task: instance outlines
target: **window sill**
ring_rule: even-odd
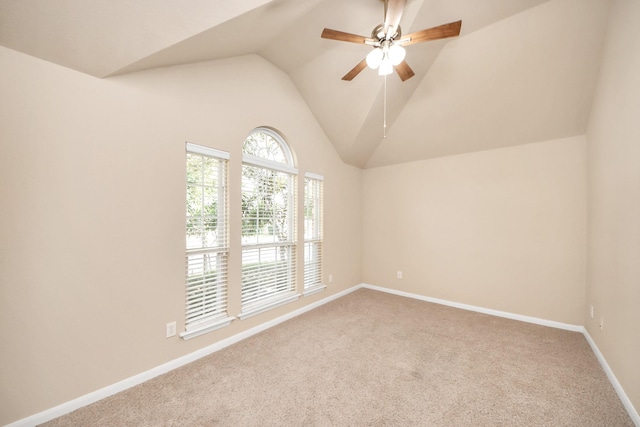
[[[326,285],[325,285],[319,284],[321,285],[316,285],[307,289],[306,288],[303,292],[303,296],[306,297],[317,293],[323,291],[326,287]]]
[[[244,309],[237,317],[242,320],[264,312],[296,300],[300,297],[300,293],[286,293],[288,294],[278,296],[263,302],[254,306],[250,306]]]
[[[184,340],[188,340],[209,332],[229,325],[235,318],[235,317],[226,316],[215,320],[209,323],[204,324],[187,331],[180,333],[180,337],[184,339]]]

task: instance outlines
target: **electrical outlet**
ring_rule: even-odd
[[[593,320],[594,316],[594,306],[592,305],[590,305],[590,316]]]
[[[328,280],[330,284],[333,283],[333,276],[334,275],[330,274],[329,273]]]
[[[602,332],[604,326],[604,322],[603,318],[600,318],[600,320],[599,327]]]
[[[402,279],[403,275],[402,271],[397,271],[397,277],[398,279]]]
[[[166,336],[167,338],[172,337],[176,335],[176,323],[175,321],[166,324]]]

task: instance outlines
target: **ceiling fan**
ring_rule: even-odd
[[[378,69],[379,75],[389,75],[395,69],[401,80],[405,81],[414,76],[414,72],[404,59],[406,54],[404,47],[412,44],[458,36],[460,32],[462,21],[458,21],[422,30],[403,36],[399,25],[407,0],[384,0],[384,23],[376,26],[373,30],[370,37],[366,37],[326,28],[322,31],[321,38],[369,45],[375,47],[367,56],[344,76],[341,80],[350,81],[358,75],[362,70],[368,66],[373,69]]]

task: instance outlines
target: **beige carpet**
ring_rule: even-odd
[[[50,426],[340,426],[377,425],[422,426],[634,426],[585,339],[581,334],[514,321],[362,289],[193,363],[46,424]]]

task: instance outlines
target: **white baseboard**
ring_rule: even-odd
[[[452,307],[510,319],[561,329],[577,332],[583,332],[584,328],[580,325],[576,325],[559,322],[522,315],[496,310],[470,305],[435,298],[427,297],[422,295],[405,292],[367,284],[363,284],[362,287],[374,290],[380,291],[424,301]]]
[[[640,427],[640,417],[638,413],[600,351],[584,326],[569,324],[526,316],[459,303],[391,289],[367,284],[362,284],[360,287],[425,301],[477,312],[540,325],[582,333],[586,339],[600,363],[608,378],[622,402],[630,417],[636,426]]]
[[[362,283],[289,313],[201,349],[129,378],[55,407],[12,423],[5,427],[32,427],[59,417],[117,393],[125,390],[218,351],[247,338],[295,317],[348,294],[361,288],[365,288],[434,303],[520,321],[561,329],[583,333],[634,423],[640,427],[640,417],[601,353],[593,340],[583,326],[569,324],[526,316],[464,304]]]
[[[585,327],[583,333],[583,334],[597,358],[624,406],[635,425],[640,427],[640,416],[639,414],[633,405],[619,382],[592,338]]]
[[[180,367],[225,348],[247,338],[311,310],[348,294],[362,287],[362,285],[357,285],[344,291],[334,294],[296,310],[225,339],[186,355],[121,381],[44,411],[11,423],[4,427],[32,427],[54,419],[110,396],[140,384],[158,376]]]

